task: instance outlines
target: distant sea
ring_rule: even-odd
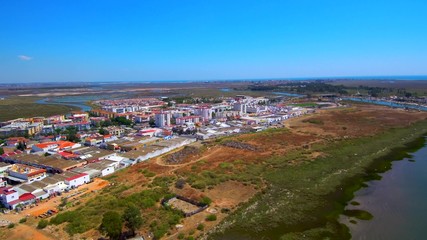
[[[222,79],[200,80],[150,80],[120,81],[118,82],[139,83],[181,83],[202,82],[227,82],[232,81],[236,82],[255,81],[260,81],[283,80],[293,80],[297,81],[306,80],[427,80],[427,75],[420,75],[412,76],[414,75],[400,76],[389,76],[383,75],[385,76],[338,76],[316,77],[299,77],[285,78],[287,77],[281,78],[258,78],[250,79],[252,78],[242,79]],[[104,84],[113,83],[111,82],[101,82]]]
[[[95,84],[104,85],[121,83],[119,84],[127,83],[142,83],[146,84],[155,83],[185,83],[208,82],[237,82],[260,81],[266,81],[289,80],[293,81],[310,80],[383,80],[387,81],[394,80],[427,80],[427,75],[405,75],[407,76],[397,75],[395,76],[391,75],[389,76],[386,75],[382,76],[334,76],[312,77],[294,77],[272,78],[253,78],[231,79],[219,79],[197,80],[129,80],[107,81],[69,81],[65,83],[61,82],[62,86],[66,85],[85,84]],[[54,82],[45,82],[41,82],[11,83],[1,83],[0,81],[0,86],[14,86],[16,85],[21,86],[43,84],[58,84],[58,81]]]

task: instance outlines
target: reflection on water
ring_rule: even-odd
[[[363,240],[368,239],[385,239],[389,240],[398,239],[425,239],[427,223],[427,189],[425,186],[427,183],[427,146],[426,146],[414,153],[412,158],[415,162],[408,159],[394,162],[391,170],[383,174],[381,180],[368,182],[368,187],[360,190],[355,193],[355,198],[352,200],[361,204],[357,206],[348,206],[347,209],[359,209],[368,211],[374,216],[372,220],[366,221],[349,218],[342,216],[341,219],[350,229],[353,239]],[[357,220],[356,224],[349,223],[350,219]]]
[[[70,96],[54,97],[41,99],[36,101],[36,103],[41,104],[56,104],[72,106],[80,108],[83,111],[90,111],[91,107],[85,104],[88,103],[86,102],[104,99],[111,99],[111,95],[79,95],[77,96]]]

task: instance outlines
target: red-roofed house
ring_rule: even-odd
[[[6,138],[6,142],[7,146],[11,146],[16,147],[19,143],[20,142],[24,143],[28,143],[29,140],[23,137],[11,137],[7,139]]]
[[[142,136],[147,136],[152,137],[157,135],[161,133],[162,131],[162,129],[156,128],[152,128],[148,129],[143,129],[139,131],[137,135]]]
[[[57,153],[62,156],[64,158],[68,160],[69,159],[74,159],[78,157],[79,155],[74,154],[67,151],[65,151]]]
[[[20,196],[19,195],[19,200],[20,200],[22,204],[29,204],[33,203],[36,199],[36,196],[30,193],[25,193]]]
[[[51,151],[55,152],[59,150],[64,150],[76,148],[81,147],[81,144],[67,141],[58,141],[54,142],[48,142],[36,144],[35,143],[32,147],[32,151],[37,152],[42,152],[40,151],[46,152]]]
[[[69,188],[74,188],[90,182],[90,177],[88,174],[84,173],[80,173],[73,176],[69,177],[65,179],[65,183],[67,184]]]

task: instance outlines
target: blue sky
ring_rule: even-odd
[[[338,76],[395,75],[427,75],[427,1],[392,1],[338,0],[334,1],[282,0],[255,1],[247,0],[193,0],[166,1],[160,0],[120,1],[97,0],[55,1],[3,1],[0,5],[0,83],[55,81],[116,81],[181,80],[245,79]]]

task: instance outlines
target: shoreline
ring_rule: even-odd
[[[346,214],[347,207],[351,206],[351,202],[355,199],[355,193],[361,189],[369,187],[367,183],[374,180],[381,181],[382,177],[380,174],[393,170],[392,168],[393,162],[405,160],[403,159],[410,157],[410,153],[415,152],[425,146],[426,140],[427,132],[424,132],[405,143],[403,143],[404,147],[400,146],[390,148],[389,152],[372,160],[371,164],[366,169],[365,173],[358,176],[351,177],[343,183],[343,185],[337,188],[337,192],[342,194],[340,198],[337,202],[344,205],[339,209],[339,214],[335,217],[337,221],[344,225],[350,235],[350,240],[352,236],[348,225],[340,221],[340,216],[353,217],[359,220],[370,220],[372,215],[366,210],[362,209],[358,209],[354,216]],[[368,214],[368,219],[364,219],[364,214]],[[338,188],[345,189],[342,191]]]
[[[360,162],[347,165],[349,172],[335,180],[340,182],[335,185],[335,190],[328,191],[325,189],[323,196],[314,196],[314,206],[304,207],[317,217],[317,219],[307,218],[311,220],[307,222],[297,220],[290,224],[283,223],[284,219],[278,218],[277,222],[271,221],[267,228],[259,227],[255,225],[242,222],[242,215],[249,215],[249,217],[253,217],[248,210],[249,209],[263,202],[269,192],[282,190],[286,187],[276,187],[274,181],[267,191],[267,193],[260,192],[247,203],[243,205],[205,236],[209,239],[226,239],[231,237],[235,239],[255,239],[258,237],[263,237],[269,239],[274,239],[282,237],[305,237],[316,239],[316,237],[338,237],[341,239],[351,239],[349,228],[338,221],[340,216],[344,211],[346,207],[354,197],[355,192],[366,185],[365,181],[380,178],[379,173],[390,170],[391,163],[397,159],[403,159],[407,154],[416,150],[423,146],[425,142],[423,137],[427,132],[427,121],[420,121],[406,128],[392,129],[387,130],[379,135],[350,140],[361,145],[365,141],[375,138],[376,142],[382,142],[383,147],[368,151],[365,155],[359,155]],[[320,149],[330,149],[336,147],[336,145],[343,145],[348,148],[348,142],[344,141],[346,140],[320,146]],[[262,216],[256,216],[259,220],[258,225],[266,225],[261,221],[266,220],[265,214]],[[392,142],[394,146],[390,149],[388,142]],[[330,164],[329,168],[334,168],[334,164]],[[327,224],[332,225],[327,229]],[[271,205],[270,209],[276,207]],[[285,173],[286,169],[281,171]],[[295,191],[299,189],[291,189]]]

